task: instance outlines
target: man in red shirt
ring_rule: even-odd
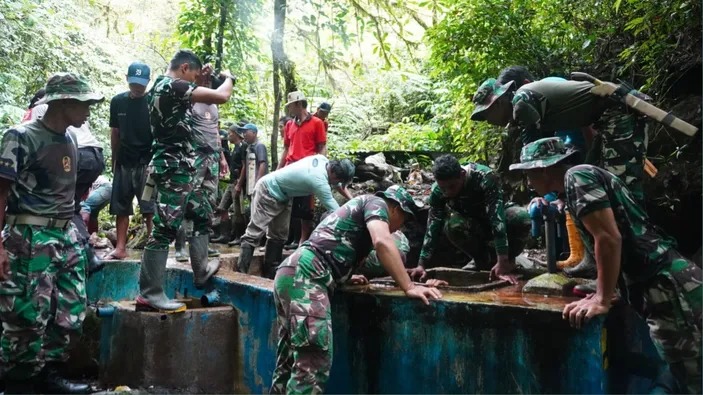
[[[286,106],[287,112],[293,119],[288,121],[284,129],[284,147],[278,167],[280,169],[287,165],[309,156],[319,154],[326,155],[327,128],[322,120],[307,111],[307,100],[301,90],[288,93]],[[293,203],[291,217],[301,219],[301,243],[308,239],[314,227],[313,217],[314,201],[312,196],[293,198]],[[346,199],[351,199],[351,195],[344,185],[336,187]]]

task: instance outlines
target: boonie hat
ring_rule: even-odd
[[[385,191],[379,191],[374,194],[379,197],[384,197],[388,199],[392,200],[398,203],[402,209],[404,211],[414,217],[417,215],[417,211],[422,206],[416,202],[410,194],[402,187],[395,185],[388,187]]]
[[[537,140],[524,146],[521,151],[520,159],[520,163],[510,165],[509,170],[524,170],[550,167],[578,152],[575,149],[567,148],[563,140],[557,137],[550,137]]]
[[[93,91],[86,80],[78,74],[74,73],[63,73],[55,73],[48,81],[45,87],[45,96],[36,103],[42,104],[57,100],[63,100],[72,99],[84,102],[92,102],[91,104],[100,102],[104,100],[104,96]]]
[[[484,120],[483,112],[487,110],[496,100],[509,91],[509,89],[515,82],[511,81],[506,84],[502,85],[495,78],[491,78],[486,80],[482,83],[473,97],[472,100],[475,105],[475,107],[470,119],[476,121],[480,121]]]

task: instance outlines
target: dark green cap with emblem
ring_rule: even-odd
[[[520,158],[520,163],[510,165],[510,170],[523,170],[544,168],[552,166],[569,157],[576,153],[576,150],[566,147],[564,141],[556,137],[550,137],[541,139],[528,144],[522,148]]]
[[[92,102],[91,104],[100,102],[104,100],[104,96],[93,91],[84,77],[74,73],[56,73],[48,81],[45,87],[45,96],[37,104],[48,103],[52,101],[72,99],[84,102]]]
[[[394,185],[384,191],[376,192],[375,195],[379,197],[383,197],[394,201],[398,203],[402,209],[402,210],[411,215],[416,216],[417,212],[421,205],[416,202],[410,194],[402,187]]]
[[[482,83],[473,97],[472,102],[476,105],[470,119],[476,121],[482,121],[485,119],[483,113],[499,98],[509,91],[509,88],[513,85],[514,81],[511,81],[506,84],[502,85],[494,78],[490,78]]]

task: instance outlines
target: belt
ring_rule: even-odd
[[[65,229],[70,221],[69,219],[60,219],[43,217],[25,214],[20,214],[18,215],[7,215],[5,219],[5,223],[9,226],[20,225],[30,225]]]

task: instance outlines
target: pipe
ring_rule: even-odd
[[[213,290],[213,291],[203,294],[200,299],[202,307],[210,307],[220,303],[220,295],[217,289]]]
[[[101,306],[96,308],[96,313],[97,317],[101,318],[110,317],[114,314],[115,310],[115,306],[109,305],[107,306]]]

